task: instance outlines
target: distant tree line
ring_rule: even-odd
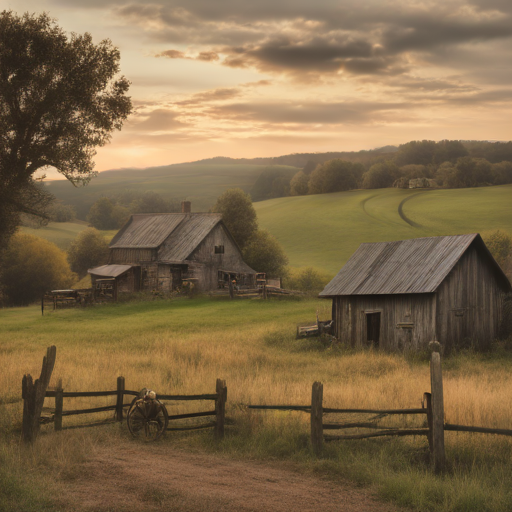
[[[110,230],[117,229],[124,225],[129,218],[131,214],[142,213],[171,213],[181,211],[181,203],[173,199],[169,200],[164,198],[159,194],[155,192],[140,192],[128,190],[113,196],[103,197],[99,198],[91,207],[86,219],[94,228],[101,230]]]
[[[269,167],[261,173],[251,191],[252,197],[257,200],[288,196],[329,193],[361,188],[370,189],[392,187],[409,188],[409,180],[418,178],[430,180],[429,184],[446,188],[457,188],[507,184],[512,182],[512,142],[496,143],[474,141],[466,142],[446,140],[438,142],[425,140],[409,142],[400,146],[395,153],[367,153],[363,159],[359,153],[353,153],[357,158],[335,158],[320,162],[309,160],[303,168],[294,174],[283,168]]]

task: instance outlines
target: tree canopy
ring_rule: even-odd
[[[120,52],[108,39],[94,45],[90,33],[68,35],[46,14],[26,14],[19,16],[11,11],[2,11],[0,15],[0,184],[0,243],[5,243],[19,220],[17,216],[27,205],[24,192],[33,185],[33,175],[38,170],[53,167],[74,183],[86,183],[94,174],[94,162],[95,148],[109,142],[113,130],[120,129],[131,110],[131,100],[126,94],[130,85],[126,78],[118,76]]]
[[[318,165],[312,173],[309,180],[309,194],[318,194],[345,191],[357,188],[357,180],[364,169],[361,164],[351,162],[339,159],[334,159],[326,161],[322,164]]]
[[[72,273],[66,258],[66,253],[49,241],[29,234],[17,233],[10,240],[4,253],[1,280],[2,290],[11,305],[26,305],[41,298],[44,293],[49,290],[69,287],[76,279],[76,275]]]
[[[71,244],[68,250],[68,260],[72,271],[76,272],[80,278],[87,274],[87,270],[107,263],[109,252],[109,248],[108,243],[104,237],[94,228],[88,228],[78,234]]]
[[[230,232],[241,249],[243,249],[248,241],[257,230],[257,218],[250,196],[240,189],[228,189],[218,198],[212,210],[222,215],[223,221]]]
[[[264,272],[270,277],[286,276],[287,271],[286,267],[288,263],[288,258],[278,240],[266,230],[257,230],[248,241],[243,252],[244,261],[252,268],[259,272]]]

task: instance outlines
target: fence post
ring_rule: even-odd
[[[431,355],[430,369],[431,375],[431,394],[432,416],[432,439],[433,459],[434,471],[438,473],[443,471],[445,466],[444,426],[444,410],[443,387],[442,379],[441,360],[439,352],[435,348]]]
[[[116,421],[123,421],[123,403],[124,399],[125,381],[124,377],[120,376],[117,379],[117,391],[116,414]]]
[[[318,456],[321,454],[323,446],[323,384],[319,382],[314,382],[312,388],[311,415],[311,440],[314,453]]]
[[[56,389],[55,400],[54,426],[54,431],[58,431],[62,430],[62,422],[63,402],[63,398],[62,379],[59,379],[58,384]]]
[[[217,379],[216,384],[216,389],[217,397],[215,403],[216,420],[215,431],[215,437],[220,440],[224,437],[225,411],[225,404],[227,400],[227,389],[225,380]]]
[[[24,442],[33,442],[39,431],[39,422],[44,402],[44,400],[54,366],[56,357],[56,346],[47,347],[47,355],[43,358],[43,362],[40,376],[34,383],[30,374],[24,375],[22,382],[22,397],[24,401],[22,427],[22,438]]]
[[[431,393],[426,392],[424,395],[424,400],[426,407],[428,434],[427,436],[431,458],[433,458],[433,453],[432,430],[432,408]]]

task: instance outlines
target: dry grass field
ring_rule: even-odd
[[[357,352],[324,345],[317,340],[294,340],[296,323],[314,320],[317,309],[321,318],[330,317],[330,302],[315,300],[228,301],[200,299],[119,304],[78,310],[61,310],[42,317],[37,307],[0,310],[0,349],[3,369],[0,373],[0,510],[16,510],[16,496],[23,493],[26,510],[59,510],[48,491],[58,489],[59,482],[72,477],[79,462],[106,443],[129,443],[124,424],[53,434],[51,426],[43,426],[40,439],[31,450],[18,445],[21,420],[21,378],[25,372],[38,377],[45,348],[55,343],[58,354],[51,385],[61,378],[66,391],[115,389],[116,376],[124,375],[127,389],[149,387],[163,393],[193,394],[214,392],[216,378],[225,378],[228,388],[227,416],[235,420],[222,444],[214,444],[211,432],[166,435],[162,443],[174,443],[187,449],[220,451],[234,458],[293,460],[303,465],[305,471],[346,478],[374,488],[383,498],[418,511],[512,511],[510,476],[512,469],[512,439],[489,435],[446,433],[448,472],[440,477],[431,475],[426,438],[384,439],[328,443],[321,459],[315,459],[309,446],[309,418],[305,413],[248,411],[243,404],[310,404],[312,382],[324,382],[324,407],[419,408],[423,393],[430,390],[428,361],[421,357],[379,353],[374,351]],[[512,429],[512,354],[500,346],[492,354],[463,353],[443,361],[446,422]],[[111,405],[115,397],[87,399],[65,399],[64,408],[70,409]],[[170,414],[199,410],[197,403],[169,403]],[[81,416],[64,419],[64,426],[87,420]]]

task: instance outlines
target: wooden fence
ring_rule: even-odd
[[[431,354],[430,370],[431,378],[431,392],[423,395],[422,408],[398,409],[353,409],[327,408],[323,407],[323,383],[315,382],[312,387],[312,394],[311,405],[267,405],[263,406],[253,405],[247,407],[251,409],[290,411],[302,411],[310,414],[311,442],[314,452],[318,456],[322,453],[324,442],[347,440],[364,439],[385,436],[427,436],[434,472],[442,472],[446,465],[444,441],[444,432],[449,431],[483,433],[512,436],[512,430],[470,426],[456,425],[444,423],[444,408],[441,360],[439,352],[435,351]],[[427,428],[399,428],[377,425],[380,420],[391,415],[425,415]],[[340,414],[374,414],[372,418],[361,422],[339,423],[330,423],[324,422],[324,415],[333,413]],[[363,433],[334,435],[325,434],[324,431],[340,430],[353,428],[362,428],[376,431]]]
[[[22,435],[24,442],[32,442],[37,436],[41,424],[53,423],[55,431],[98,426],[123,421],[125,408],[130,407],[131,403],[124,403],[125,396],[134,397],[138,396],[140,392],[126,389],[124,376],[117,377],[117,389],[108,391],[91,391],[69,392],[63,390],[61,379],[55,389],[47,389],[55,361],[56,349],[53,345],[47,351],[47,355],[43,360],[43,365],[40,378],[33,383],[31,375],[24,375],[22,385],[22,398],[24,402]],[[225,406],[227,399],[227,388],[224,380],[217,379],[216,386],[216,392],[211,394],[187,395],[157,394],[157,398],[165,404],[166,401],[214,401],[216,407],[212,410],[168,416],[170,421],[185,419],[215,416],[215,419],[204,424],[188,426],[169,426],[167,430],[174,431],[194,430],[214,427],[217,439],[224,437],[225,411]],[[105,397],[115,395],[117,404],[99,407],[83,409],[64,409],[64,399],[68,399],[84,397]],[[63,426],[63,418],[73,416],[109,412],[114,411],[113,418],[102,421],[75,425]],[[55,398],[55,408],[43,408],[44,398]]]
[[[449,424],[444,422],[444,407],[441,359],[439,351],[432,351],[430,364],[431,392],[423,393],[422,408],[394,409],[365,409],[323,408],[323,384],[319,382],[313,383],[311,405],[248,405],[247,409],[287,411],[302,411],[310,414],[311,441],[314,453],[318,456],[322,453],[324,442],[363,439],[386,436],[427,436],[433,468],[437,472],[444,471],[445,463],[444,431],[468,432],[512,436],[512,430]],[[123,402],[125,396],[138,396],[140,392],[125,390],[125,378],[117,377],[117,390],[107,391],[79,392],[65,392],[60,381],[56,389],[47,390],[55,361],[56,347],[50,347],[44,360],[40,378],[33,383],[30,374],[23,377],[22,396],[24,401],[23,418],[23,439],[29,442],[35,439],[40,423],[53,422],[55,430],[96,426],[123,420],[123,410],[131,405]],[[156,397],[162,401],[199,401],[210,400],[215,402],[215,410],[173,415],[169,415],[169,420],[177,420],[204,417],[216,417],[213,421],[198,425],[189,426],[167,427],[171,431],[195,430],[214,427],[216,436],[219,440],[224,436],[225,412],[227,397],[227,389],[225,380],[217,379],[215,393],[198,395],[172,395],[160,394]],[[64,399],[83,397],[103,397],[116,395],[116,404],[102,407],[74,410],[64,409]],[[379,425],[380,420],[392,415],[424,415],[426,428],[399,428]],[[63,417],[76,415],[97,413],[115,410],[114,418],[106,421],[80,425],[62,426]],[[373,414],[372,418],[360,422],[338,423],[323,421],[326,414]],[[323,432],[328,431],[352,429],[361,428],[373,431],[363,433],[331,435]],[[46,416],[42,415],[44,397],[55,397],[55,408],[50,410]]]
[[[41,417],[42,423],[54,423],[54,430],[72,429],[99,426],[124,420],[124,409],[129,408],[131,403],[124,403],[124,396],[136,397],[140,392],[125,389],[125,380],[123,376],[117,378],[117,389],[110,391],[72,392],[64,392],[61,380],[55,390],[47,390],[45,396],[55,398],[55,408],[46,410],[47,414]],[[216,436],[221,439],[224,435],[225,405],[227,398],[227,388],[224,380],[217,379],[216,392],[211,394],[193,395],[183,395],[157,394],[157,399],[164,403],[168,401],[214,401],[216,407],[212,410],[174,415],[169,415],[169,421],[194,418],[215,416],[214,420],[199,425],[175,427],[169,426],[166,430],[175,431],[195,430],[215,427]],[[93,397],[104,397],[107,396],[117,396],[116,404],[102,407],[74,410],[64,409],[64,398]],[[64,417],[106,412],[115,411],[113,418],[108,420],[77,425],[63,426],[62,421]]]

